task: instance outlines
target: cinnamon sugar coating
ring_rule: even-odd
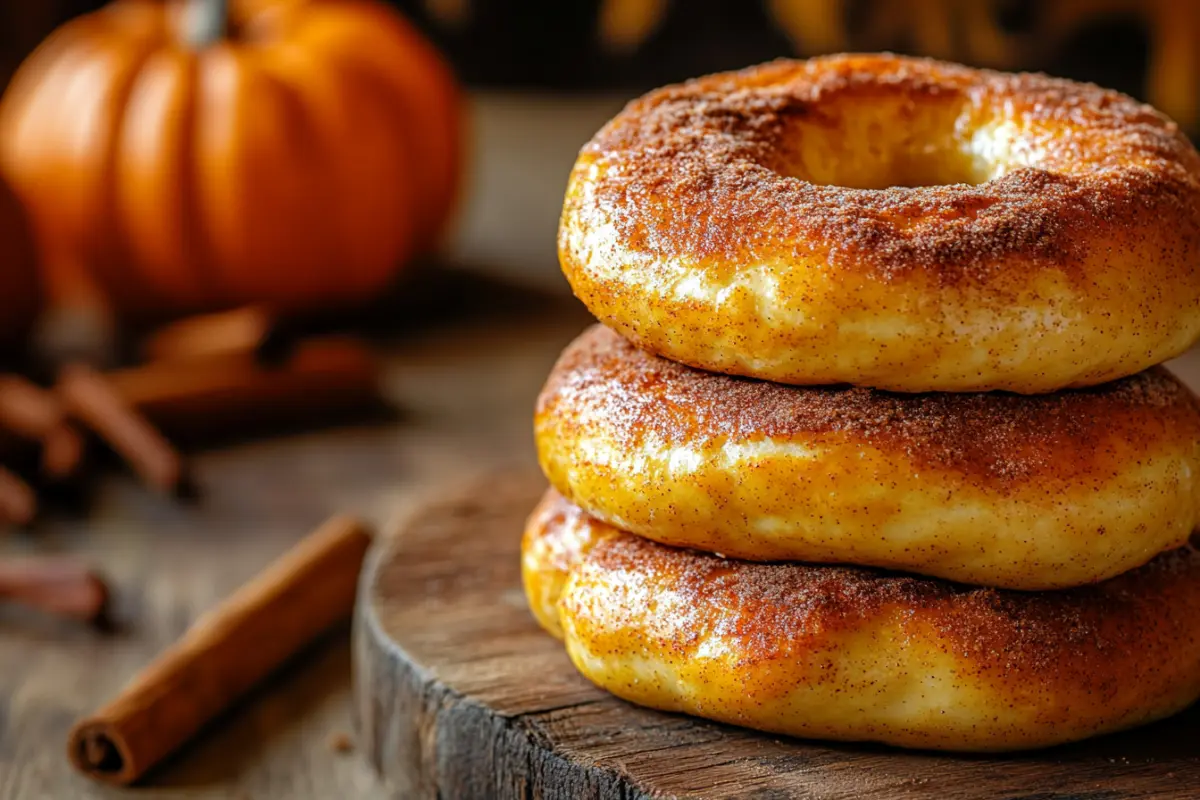
[[[905,394],[850,387],[796,387],[699,371],[640,350],[610,330],[595,325],[564,350],[537,402],[535,436],[543,469],[554,487],[603,521],[652,539],[752,559],[858,563],[906,570],[967,582],[1023,589],[1057,588],[1098,581],[1140,565],[1161,551],[1180,546],[1200,522],[1200,402],[1171,373],[1159,367],[1100,386],[1036,396],[996,393]]]
[[[559,259],[576,293],[600,319],[648,349],[701,368],[797,384],[851,383],[905,391],[1007,389],[1027,393],[1094,384],[1139,371],[1180,352],[1200,337],[1200,157],[1172,122],[1145,105],[1112,91],[1039,75],[1008,75],[920,59],[873,55],[784,61],[664,88],[633,102],[585,146],[572,173],[560,228]]]
[[[551,491],[530,519],[524,542],[526,589],[539,619],[551,618],[579,671],[604,688],[637,703],[796,736],[884,742],[900,746],[960,750],[1008,750],[1057,744],[1135,725],[1175,712],[1200,696],[1200,558],[1191,546],[1163,554],[1139,569],[1094,586],[1056,592],[1022,593],[972,587],[863,568],[751,563],[662,546],[599,523]],[[559,539],[570,540],[571,561],[544,559]],[[550,578],[556,589],[542,591]]]

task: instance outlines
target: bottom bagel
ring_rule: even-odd
[[[654,543],[600,523],[551,490],[529,518],[522,547],[524,584],[532,611],[542,626],[564,641],[571,660],[584,676],[617,696],[642,705],[798,737],[879,742],[905,747],[968,751],[1001,751],[1051,746],[1137,725],[1176,713],[1200,696],[1200,555],[1191,545],[1160,555],[1145,566],[1099,584],[1075,589],[1036,593],[993,590],[862,568],[743,562]]]

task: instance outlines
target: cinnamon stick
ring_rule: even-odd
[[[268,335],[272,326],[272,315],[262,306],[248,306],[235,310],[189,317],[162,327],[149,336],[142,348],[146,359],[153,361],[193,361],[205,358],[253,353],[257,351]]]
[[[83,445],[81,437],[70,425],[62,403],[56,394],[37,385],[19,375],[0,375],[0,427],[28,440],[40,442],[42,446],[42,470],[47,477],[57,480],[65,479],[77,469],[82,459]]]
[[[65,366],[59,373],[58,391],[70,413],[103,439],[123,458],[146,483],[163,492],[171,493],[179,491],[185,480],[182,458],[172,445],[133,407],[129,404],[104,376],[89,366],[77,363]]]
[[[52,430],[65,422],[66,416],[61,402],[53,393],[18,375],[2,375],[0,379],[0,426],[29,439],[40,440]]]
[[[42,440],[42,451],[41,468],[44,475],[55,480],[62,480],[74,474],[83,460],[84,450],[84,443],[78,432],[68,424],[64,423],[48,432]]]
[[[32,521],[37,511],[37,503],[35,494],[31,487],[14,473],[0,466],[0,521],[18,525],[26,525]]]
[[[86,566],[75,561],[56,557],[30,557],[18,559],[0,560],[0,597],[45,611],[91,623],[102,619],[105,614],[109,593],[104,580]]]
[[[334,517],[195,623],[185,635],[137,676],[113,701],[76,724],[69,737],[68,754],[75,767],[93,779],[119,785],[130,784],[192,737],[201,728],[292,655],[352,612],[357,576],[371,538],[365,525],[353,517]]]
[[[289,358],[280,365],[264,365],[250,351],[188,362],[160,361],[109,373],[106,378],[126,405],[139,411],[156,426],[174,436],[195,435],[199,432],[219,432],[241,423],[279,422],[318,418],[322,415],[380,404],[379,368],[367,346],[348,336],[309,340],[298,344]]]

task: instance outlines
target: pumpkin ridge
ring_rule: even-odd
[[[374,113],[389,118],[375,117],[403,138],[405,146],[394,151],[391,162],[395,175],[384,175],[383,165],[375,165],[373,171],[379,183],[394,188],[410,185],[411,191],[394,193],[391,205],[399,206],[384,234],[394,237],[382,245],[374,240],[380,232],[373,229],[367,237],[361,236],[362,220],[353,218],[354,208],[345,202],[329,211],[337,220],[333,241],[335,261],[349,251],[360,268],[342,274],[335,290],[339,299],[365,295],[385,286],[394,273],[395,265],[411,257],[418,228],[417,212],[420,196],[413,183],[413,143],[406,121],[408,112],[387,82],[368,67],[349,60],[338,62],[338,69],[320,70],[322,60],[330,58],[327,53],[313,53],[300,46],[279,47],[276,62],[280,80],[289,82],[308,111],[322,148],[336,169],[328,170],[326,177],[336,189],[335,196],[345,197],[359,188],[348,175],[353,159],[346,160],[340,150],[345,145],[337,139],[342,132],[324,121],[331,115],[322,112],[319,93],[314,93],[312,80],[302,84],[290,61],[299,66],[299,72],[327,72],[329,81],[343,92],[358,95]],[[355,135],[365,138],[366,131],[354,128]],[[381,251],[391,254],[382,258],[378,255]]]
[[[125,129],[127,105],[142,69],[156,49],[156,44],[151,38],[138,42],[137,50],[131,50],[124,69],[117,72],[121,77],[113,84],[108,104],[112,111],[99,168],[99,202],[97,206],[97,218],[88,234],[104,238],[109,258],[96,259],[93,267],[98,281],[110,298],[115,294],[128,294],[139,277],[131,265],[132,253],[128,232],[118,213],[115,178],[117,174],[117,159]]]
[[[460,172],[461,130],[458,93],[452,74],[433,47],[421,37],[407,21],[374,4],[350,1],[343,5],[325,7],[324,12],[334,18],[319,26],[315,14],[305,19],[308,41],[327,58],[344,69],[353,63],[363,73],[373,73],[385,85],[392,100],[409,119],[410,149],[418,155],[413,159],[416,194],[422,201],[414,210],[417,220],[416,250],[427,250],[446,223],[457,194]]]
[[[310,191],[306,192],[299,210],[305,215],[316,207],[310,205],[316,197],[331,195],[328,165],[323,151],[326,144],[320,125],[302,92],[295,86],[264,65],[258,65],[262,79],[273,85],[283,106],[290,107],[295,125],[288,136],[311,156],[301,160],[305,168],[300,171]],[[336,263],[336,236],[323,235],[309,245],[305,258],[300,260],[307,269],[301,269],[299,264],[289,266],[292,279],[302,276],[303,282],[300,287],[291,287],[296,296],[328,295],[327,279],[323,277],[327,266]],[[313,235],[325,230],[314,226]]]
[[[184,108],[185,117],[180,129],[180,140],[177,156],[180,160],[180,201],[181,223],[180,234],[183,245],[181,270],[190,274],[193,285],[202,299],[200,305],[207,307],[220,303],[212,275],[207,266],[212,260],[211,239],[206,231],[197,196],[197,173],[199,166],[198,160],[192,157],[196,147],[198,118],[200,54],[194,54],[188,60],[188,76],[183,84],[189,87],[188,100]]]

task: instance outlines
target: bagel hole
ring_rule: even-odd
[[[986,183],[1004,172],[996,136],[965,123],[961,103],[920,104],[905,100],[873,99],[823,109],[794,120],[778,150],[779,162],[774,166],[779,173],[818,185],[874,190]]]

